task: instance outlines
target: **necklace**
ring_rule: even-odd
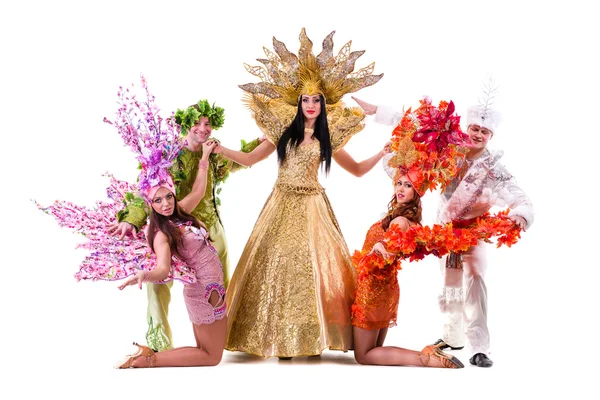
[[[310,138],[313,140],[315,140],[314,131],[314,129],[310,128],[306,128],[304,129],[305,133],[306,134],[310,134],[311,136]]]

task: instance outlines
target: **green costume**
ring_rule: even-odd
[[[217,196],[220,191],[218,185],[224,181],[230,173],[245,167],[226,158],[221,154],[212,154],[209,158],[209,168],[205,195],[191,213],[206,225],[210,234],[211,242],[217,251],[221,262],[223,266],[225,286],[229,284],[229,273],[226,237],[218,211],[219,200]],[[161,351],[173,348],[172,334],[168,320],[168,308],[171,297],[170,292],[172,282],[164,284],[147,283],[148,297],[148,308],[147,315],[149,326],[146,336],[148,346],[156,350]],[[199,162],[202,155],[202,148],[197,152],[193,152],[184,147],[170,169],[175,184],[178,200],[182,199],[190,193],[198,171]],[[146,224],[147,215],[143,208],[131,202],[119,220],[133,225],[139,230]],[[248,143],[242,142],[242,152],[250,152],[259,145],[258,139]]]

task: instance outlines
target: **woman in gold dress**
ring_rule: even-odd
[[[356,176],[361,176],[372,169],[388,150],[388,146],[367,160],[356,162],[343,148],[349,139],[363,128],[364,113],[359,109],[346,108],[340,100],[344,94],[376,83],[382,75],[372,76],[373,64],[352,74],[355,60],[364,52],[349,52],[349,43],[334,57],[332,51],[332,33],[323,40],[323,51],[316,57],[312,52],[312,44],[302,28],[298,56],[290,53],[282,43],[273,38],[274,53],[266,49],[267,59],[260,60],[266,67],[245,67],[250,72],[264,81],[240,86],[249,93],[247,102],[259,127],[264,131],[267,140],[250,153],[242,153],[219,146],[213,150],[243,165],[250,166],[264,159],[277,150],[280,171],[276,183],[260,214],[234,272],[227,294],[229,326],[226,349],[267,357],[285,358],[318,355],[326,348],[346,351],[352,348],[351,308],[354,295],[356,276],[348,249],[328,199],[318,179],[320,165],[328,173],[332,157],[340,166]]]
[[[328,199],[318,180],[319,165],[328,172],[332,157],[342,167],[358,177],[367,172],[387,153],[386,148],[359,164],[342,148],[348,138],[340,136],[329,136],[323,95],[302,95],[298,105],[298,114],[288,129],[279,137],[267,134],[267,140],[251,153],[242,153],[219,146],[216,150],[235,161],[249,166],[265,158],[277,149],[279,164],[279,173],[275,186],[258,219],[236,268],[226,297],[231,321],[226,348],[266,357],[275,356],[282,358],[317,355],[327,348],[345,351],[352,348],[352,330],[350,316],[356,277],[347,247]]]

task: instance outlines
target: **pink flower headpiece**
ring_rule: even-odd
[[[138,100],[135,94],[128,88],[119,87],[118,95],[119,99],[119,107],[116,113],[115,122],[104,118],[104,122],[108,123],[116,127],[123,140],[137,156],[141,171],[138,178],[138,190],[146,201],[150,203],[154,194],[159,187],[166,187],[173,192],[175,192],[171,175],[168,170],[184,145],[184,140],[180,133],[180,126],[175,123],[173,115],[165,119],[160,116],[158,107],[154,104],[155,96],[149,93],[145,77],[141,76],[141,84],[147,98],[143,101]]]

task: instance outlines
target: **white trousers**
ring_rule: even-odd
[[[469,348],[472,353],[489,353],[490,338],[487,323],[487,290],[484,279],[487,266],[484,242],[480,242],[462,255],[463,268],[445,268],[445,261],[446,257],[442,258],[442,268],[444,276],[444,287],[439,298],[440,306],[444,319],[444,331],[443,340],[452,347],[460,347],[465,345],[465,341],[468,341]]]

